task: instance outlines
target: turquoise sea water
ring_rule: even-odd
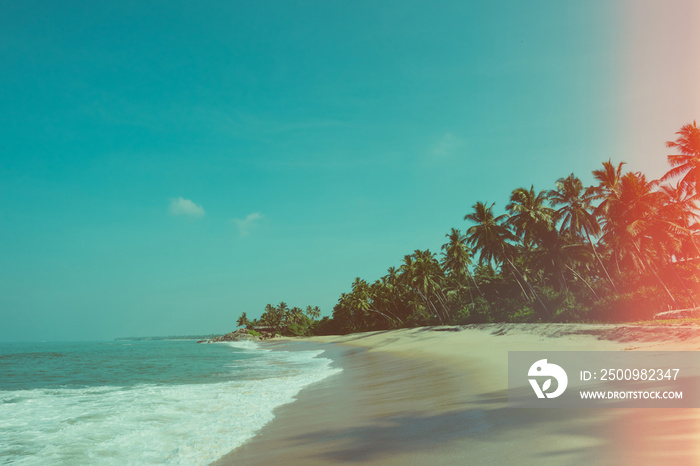
[[[291,402],[301,388],[338,372],[318,350],[284,351],[266,349],[258,343],[197,344],[192,341],[117,341],[113,342],[67,343],[0,343],[0,464],[207,464],[241,444],[273,418],[272,410],[277,406]]]

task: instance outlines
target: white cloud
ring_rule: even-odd
[[[430,150],[430,156],[434,159],[443,159],[451,155],[455,150],[464,145],[464,141],[457,137],[451,133],[445,133],[432,147]]]
[[[177,216],[182,215],[190,217],[201,217],[205,215],[205,212],[202,206],[196,204],[191,200],[178,197],[178,198],[170,200],[169,208],[168,209],[170,214]]]
[[[260,212],[254,212],[247,215],[245,219],[239,219],[237,218],[233,219],[239,230],[240,236],[246,236],[249,234],[250,230],[258,221],[264,217]]]

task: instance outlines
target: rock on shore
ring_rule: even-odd
[[[237,341],[260,341],[274,337],[274,335],[262,332],[254,334],[247,329],[240,329],[221,336],[215,337],[205,342],[208,343],[220,342]]]

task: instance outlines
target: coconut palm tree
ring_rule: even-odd
[[[441,265],[453,284],[451,290],[458,291],[462,288],[466,282],[470,297],[470,300],[473,304],[473,297],[469,279],[471,279],[480,294],[481,292],[469,270],[469,265],[471,265],[471,257],[472,251],[467,245],[467,237],[461,233],[458,229],[452,228],[449,234],[445,234],[449,239],[448,243],[442,245],[443,257],[441,261]]]
[[[513,190],[510,199],[510,203],[505,207],[510,215],[506,223],[513,228],[516,236],[521,239],[524,247],[529,248],[538,234],[553,227],[553,209],[545,206],[547,200],[546,191],[541,191],[536,194],[532,184],[530,189],[520,188]]]
[[[560,223],[560,231],[569,233],[574,237],[579,236],[582,232],[588,235],[592,234],[596,235],[600,232],[600,228],[592,212],[592,204],[595,194],[595,188],[592,187],[584,188],[581,180],[572,173],[568,177],[558,179],[555,185],[557,189],[549,191],[550,202],[553,207],[562,206],[554,212],[555,218]]]
[[[371,302],[370,311],[374,312],[385,318],[387,324],[391,327],[400,327],[404,324],[402,318],[400,317],[401,311],[399,304],[399,297],[395,295],[395,290],[394,285],[390,284],[387,276],[383,276],[378,280],[373,283],[370,287],[370,292]]]
[[[675,219],[687,229],[681,236],[683,242],[679,257],[688,258],[696,258],[700,257],[700,242],[697,237],[697,233],[700,228],[698,222],[700,218],[700,195],[690,195],[687,191],[679,186],[662,186],[661,191],[663,198],[662,218]]]
[[[575,271],[576,265],[588,263],[592,254],[584,245],[573,238],[567,233],[562,234],[555,229],[543,230],[539,235],[537,248],[530,252],[532,267],[541,270],[546,274],[550,274],[556,281],[556,287],[560,290],[568,290],[566,275],[567,271],[571,272],[592,290],[589,284]]]
[[[243,312],[241,316],[238,318],[237,322],[237,326],[242,327],[249,327],[252,323],[249,321],[245,312]]]
[[[601,217],[605,216],[609,200],[615,198],[619,193],[619,187],[623,166],[627,163],[621,162],[615,167],[610,160],[603,162],[603,169],[595,170],[591,173],[598,182],[598,185],[594,187],[594,199],[601,202],[594,210],[595,217]]]
[[[600,266],[612,287],[617,292],[615,285],[598,254],[592,239],[590,235],[598,235],[601,231],[600,226],[592,212],[592,203],[596,196],[596,188],[592,187],[584,188],[581,180],[572,173],[568,177],[558,179],[555,185],[557,189],[548,192],[551,204],[554,208],[561,206],[555,212],[554,216],[557,222],[561,222],[560,227],[560,233],[568,232],[575,239],[583,232]]]
[[[548,314],[549,312],[537,293],[514,264],[512,259],[514,255],[515,247],[508,242],[517,240],[514,234],[509,230],[505,224],[508,216],[504,215],[496,217],[493,213],[493,203],[488,208],[484,203],[478,202],[472,206],[474,212],[465,215],[464,219],[476,224],[467,229],[467,243],[479,252],[479,264],[495,262],[497,264],[508,264],[517,282],[526,299],[537,299]],[[526,291],[526,287],[530,291],[530,296]]]
[[[285,302],[281,302],[279,306],[275,307],[270,304],[266,305],[264,313],[261,315],[260,322],[266,326],[272,327],[275,332],[279,332],[286,321],[288,308]]]
[[[668,253],[680,247],[675,234],[684,228],[671,219],[662,217],[661,212],[663,205],[663,194],[655,189],[660,184],[657,180],[648,181],[641,172],[630,172],[621,177],[618,196],[610,200],[602,229],[603,233],[602,240],[613,248],[613,252],[622,260],[626,260],[634,266],[653,274],[674,303],[675,298],[658,274],[656,264],[664,262]]]
[[[508,241],[514,241],[516,238],[505,224],[507,217],[506,215],[494,216],[493,211],[493,203],[488,208],[484,203],[478,202],[472,206],[473,212],[469,214],[465,215],[464,219],[475,224],[467,230],[467,243],[474,248],[475,251],[479,251],[479,264],[494,262],[498,264],[503,262],[509,257],[513,247]]]
[[[403,322],[411,316],[411,297],[412,293],[404,281],[399,269],[392,266],[387,270],[387,274],[381,278],[383,285],[383,289],[386,293],[386,309],[390,310],[391,315],[395,316],[398,321]]]
[[[315,306],[313,307],[309,305],[306,309],[306,314],[313,320],[317,320],[321,315],[321,311],[319,307]]]
[[[295,307],[294,307],[289,310],[288,315],[288,321],[293,324],[300,324],[303,322],[304,318],[304,314],[301,308]]]
[[[441,264],[446,272],[455,277],[462,278],[468,270],[468,267],[471,263],[471,251],[467,244],[467,237],[461,233],[458,229],[452,228],[449,234],[446,235],[450,241],[442,246],[444,253]]]
[[[661,224],[661,228],[656,228],[661,232],[661,236],[653,239],[663,252],[662,258],[664,262],[672,262],[672,256],[677,261],[687,259],[694,259],[700,257],[700,250],[695,234],[698,227],[698,214],[697,195],[692,195],[679,184],[675,185],[663,185],[659,187],[661,207],[658,212],[657,221]],[[672,264],[670,269],[677,280],[682,286],[693,305],[698,306],[695,297],[685,281],[677,270],[677,264]]]
[[[413,256],[411,275],[411,283],[412,287],[425,301],[426,307],[431,308],[443,325],[449,320],[449,313],[445,297],[442,291],[442,283],[444,276],[441,268],[433,253],[428,250],[423,251],[415,250]]]
[[[669,148],[674,148],[678,150],[679,154],[668,155],[667,160],[673,168],[662,177],[660,181],[666,181],[673,178],[682,177],[679,184],[693,194],[698,194],[698,181],[700,181],[700,129],[695,121],[691,124],[686,124],[676,133],[678,136],[675,141],[669,141],[665,144]]]
[[[656,219],[666,228],[658,228],[663,236],[657,239],[658,245],[673,245],[667,252],[666,257],[674,256],[679,257],[696,257],[700,255],[700,251],[694,241],[692,230],[693,225],[697,223],[698,213],[697,195],[691,195],[680,183],[676,185],[661,185],[658,190],[660,197],[660,205]],[[670,234],[670,237],[665,237]]]

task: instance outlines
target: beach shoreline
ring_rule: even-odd
[[[326,350],[323,356],[333,359],[344,371],[300,391],[294,402],[275,409],[275,419],[244,444],[213,464],[335,464],[347,462],[367,464],[499,464],[503,463],[542,464],[614,463],[619,464],[697,464],[700,460],[700,409],[564,409],[515,409],[507,407],[507,351],[623,351],[646,350],[661,351],[700,350],[700,326],[640,326],[609,324],[485,324],[459,327],[432,327],[295,339],[282,339],[267,343],[265,347],[285,349],[300,341]]]

